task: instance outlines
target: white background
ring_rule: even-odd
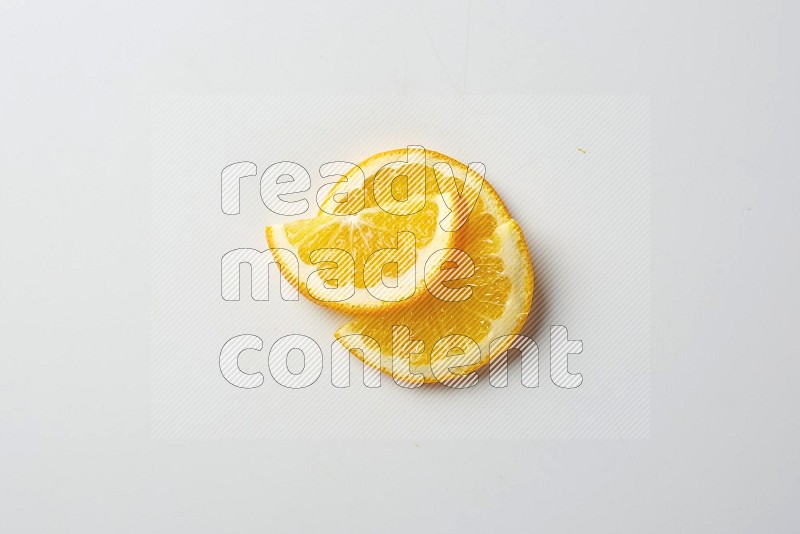
[[[7,532],[357,531],[430,531],[785,532],[796,532],[798,488],[796,350],[793,335],[797,318],[798,139],[797,4],[789,2],[503,2],[303,5],[292,3],[40,2],[0,1],[0,148],[3,243],[0,384],[0,517]],[[153,93],[624,93],[651,95],[652,265],[653,294],[650,440],[420,441],[155,441],[150,439],[150,397],[148,251],[149,101]]]

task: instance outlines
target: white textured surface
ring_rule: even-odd
[[[7,532],[34,532],[407,531],[565,530],[575,532],[795,532],[798,489],[796,349],[791,338],[797,318],[798,137],[797,4],[790,2],[533,2],[407,3],[386,7],[370,2],[322,7],[289,3],[44,2],[0,1],[0,118],[0,219],[3,229],[0,415],[0,516]],[[156,93],[273,93],[600,93],[651,94],[653,293],[651,438],[647,440],[554,440],[473,442],[411,441],[151,441],[150,400],[148,249],[149,101]]]

